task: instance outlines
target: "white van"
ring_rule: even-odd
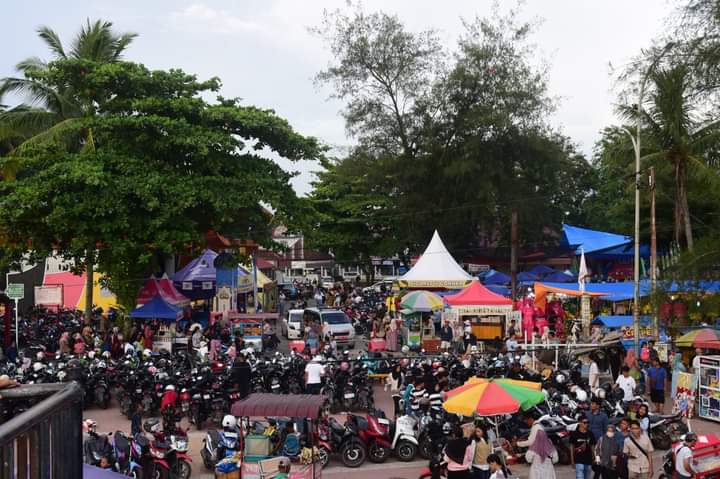
[[[302,339],[304,333],[303,328],[303,318],[304,310],[300,309],[290,309],[287,313],[282,322],[281,328],[281,332],[284,337],[291,340]]]
[[[354,349],[355,345],[355,330],[352,322],[345,313],[336,309],[326,308],[309,308],[304,310],[304,319],[309,322],[319,322],[322,326],[324,332],[327,332],[333,336],[338,346],[342,345],[350,349]]]

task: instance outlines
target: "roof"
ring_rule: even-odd
[[[131,318],[148,319],[153,319],[176,320],[182,318],[182,309],[166,302],[160,295],[156,295],[147,303],[139,307],[132,310],[130,314]]]
[[[471,284],[458,293],[454,295],[445,296],[444,299],[448,304],[457,306],[466,305],[512,305],[512,300],[493,292],[486,288],[475,278]]]
[[[190,300],[179,292],[168,277],[164,275],[163,277],[159,279],[152,277],[147,279],[138,296],[137,305],[142,305],[147,303],[155,296],[159,294],[167,303],[179,306],[183,306],[189,304]]]
[[[282,395],[267,393],[253,393],[242,400],[234,403],[231,408],[231,414],[237,417],[254,416],[273,417],[277,416],[294,417],[298,417],[316,419],[320,417],[320,412],[325,399],[322,395]]]
[[[418,261],[408,272],[399,278],[399,281],[404,282],[410,287],[416,286],[423,287],[454,287],[463,286],[473,277],[468,273],[459,265],[448,251],[441,239],[437,231],[435,231],[431,240],[424,252]]]
[[[611,249],[632,243],[632,237],[582,228],[565,224],[563,227],[563,237],[562,242],[567,245],[576,246],[576,255],[583,251],[587,254]]]
[[[622,301],[634,298],[634,282],[602,283],[594,283],[586,283],[585,288],[586,292],[591,293],[603,293],[602,300],[613,301]],[[541,283],[552,288],[559,288],[567,290],[579,291],[579,285],[576,283],[558,283],[541,281]],[[650,282],[643,279],[640,283],[640,296],[643,297],[649,295],[651,291]]]

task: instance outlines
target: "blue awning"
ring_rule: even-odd
[[[576,246],[576,254],[580,254],[581,250],[588,254],[622,246],[632,243],[632,237],[587,229],[564,224],[563,227],[563,233],[562,244],[568,246]]]
[[[602,315],[595,318],[591,323],[595,325],[602,325],[609,328],[614,328],[629,327],[633,325],[633,315]],[[640,316],[640,326],[648,326],[651,322],[651,316]]]
[[[511,282],[511,277],[504,273],[497,271],[493,270],[492,272],[486,275],[483,281],[483,284],[488,285],[500,285],[507,284]]]
[[[150,301],[139,307],[132,310],[130,314],[131,318],[142,319],[160,319],[174,321],[182,318],[183,310],[180,308],[166,302],[160,295],[155,295]]]
[[[605,295],[598,298],[608,301],[624,301],[634,298],[634,282],[619,282],[617,283],[586,283],[585,290],[590,293],[602,293]],[[568,289],[578,291],[580,286],[576,283],[556,283],[543,281],[542,284],[556,288]],[[640,297],[648,296],[651,291],[651,286],[649,280],[642,280],[640,283]]]

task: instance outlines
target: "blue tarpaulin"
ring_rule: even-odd
[[[486,288],[492,292],[506,297],[510,297],[511,296],[509,288],[504,286],[492,284],[485,284]]]
[[[548,274],[556,272],[555,271],[555,269],[551,267],[544,265],[537,265],[528,271],[528,272],[537,276],[540,276]]]
[[[517,281],[521,282],[532,281],[537,281],[539,278],[535,275],[531,273],[527,272],[522,272],[517,275]]]
[[[577,277],[571,274],[559,271],[556,271],[544,277],[543,283],[547,282],[568,283],[572,283],[577,281]]]
[[[172,321],[180,319],[183,313],[181,309],[166,302],[160,295],[155,295],[150,301],[139,307],[132,310],[130,314],[131,318],[140,319],[160,319]]]
[[[632,243],[632,237],[587,229],[564,224],[563,227],[563,233],[562,244],[576,247],[576,254],[580,254],[582,249],[586,254],[597,252],[614,248]]]
[[[609,328],[614,328],[629,327],[633,325],[633,315],[602,315],[595,318],[591,323],[595,325],[603,325]],[[641,326],[649,326],[651,323],[651,317],[644,315],[639,318]]]

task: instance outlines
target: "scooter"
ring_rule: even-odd
[[[203,441],[203,447],[200,452],[205,467],[209,470],[214,470],[215,466],[220,460],[233,455],[237,450],[239,446],[239,435],[237,431],[227,428],[221,431],[213,429],[209,429]]]
[[[116,461],[114,466],[118,472],[129,477],[138,478],[142,477],[142,465],[143,450],[149,446],[149,440],[140,433],[134,440],[121,431],[116,431],[113,436],[113,453]]]
[[[416,420],[412,417],[407,415],[401,416],[394,422],[374,414],[368,414],[366,418],[354,415],[348,415],[348,420],[357,425],[359,435],[368,449],[368,457],[372,462],[381,463],[386,461],[392,450],[401,461],[406,462],[412,461],[417,454],[419,446],[415,433]]]
[[[319,449],[319,460],[323,468],[328,464],[331,454],[335,453],[339,454],[343,463],[346,467],[355,468],[360,466],[365,462],[367,455],[367,451],[365,445],[359,438],[357,432],[349,422],[343,425],[333,418],[330,418],[326,426],[320,428],[318,441]]]

